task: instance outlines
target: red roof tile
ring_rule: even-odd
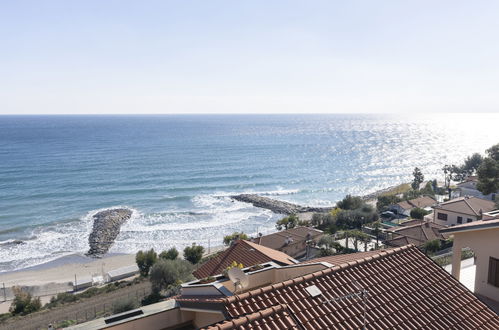
[[[283,329],[278,320],[288,321],[284,327],[308,329],[357,329],[363,327],[364,301],[359,297],[337,300],[336,299],[359,291],[358,286],[368,291],[366,303],[366,323],[368,329],[406,328],[422,328],[445,329],[451,328],[470,329],[499,329],[499,317],[461,284],[412,245],[388,250],[382,251],[359,260],[352,260],[325,270],[230,297],[221,299],[230,320],[216,325],[211,329]],[[322,291],[320,295],[313,298],[305,289],[313,284]]]
[[[258,264],[273,261],[283,265],[289,265],[295,263],[293,259],[284,253],[258,244],[243,240],[239,240],[226,250],[217,256],[203,264],[197,270],[193,272],[194,276],[199,279],[220,274],[229,266],[234,262],[241,263],[245,267],[249,267]]]

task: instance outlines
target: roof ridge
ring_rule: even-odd
[[[475,214],[476,215],[478,216],[479,215],[471,205],[465,197],[464,201],[468,206]]]
[[[278,287],[287,286],[291,284],[297,284],[311,279],[317,277],[326,275],[342,269],[346,269],[359,264],[381,258],[399,253],[403,251],[416,248],[412,243],[404,246],[395,248],[388,250],[380,250],[381,253],[365,257],[355,261],[344,262],[335,266],[298,277],[284,281],[272,284],[243,293],[224,298],[221,299],[227,303],[231,303],[250,296],[257,295],[260,293],[268,291]]]

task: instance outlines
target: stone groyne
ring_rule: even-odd
[[[231,198],[237,201],[248,203],[252,204],[253,206],[270,210],[275,213],[288,215],[291,214],[296,214],[312,212],[315,213],[327,212],[331,210],[331,207],[327,208],[303,206],[291,203],[270,198],[261,196],[254,194],[241,194],[237,195],[231,196]]]
[[[106,253],[114,242],[118,234],[119,234],[121,225],[131,218],[132,212],[130,209],[120,208],[116,209],[107,210],[96,213],[93,217],[93,228],[89,238],[89,244],[90,248],[87,254],[88,256],[99,257]]]

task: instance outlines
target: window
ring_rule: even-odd
[[[437,213],[437,218],[440,220],[448,221],[447,220],[448,215],[444,213]]]
[[[496,287],[499,287],[499,259],[493,258],[494,257],[489,257],[489,266],[488,279],[488,283]]]
[[[459,216],[457,218],[457,223],[462,224],[463,222],[462,223],[463,219],[463,218]]]
[[[471,218],[467,218],[467,223],[469,223],[473,221]]]

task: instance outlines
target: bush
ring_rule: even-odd
[[[77,324],[76,320],[66,320],[64,321],[63,321],[57,324],[56,328],[64,328]]]
[[[167,260],[173,260],[177,259],[179,254],[178,250],[174,247],[173,247],[169,249],[169,250],[161,252],[159,255],[159,258]]]
[[[376,207],[379,212],[382,212],[388,209],[389,206],[397,203],[401,202],[401,198],[400,198],[395,195],[382,195],[377,198],[377,200]]]
[[[159,302],[163,297],[162,296],[158,291],[153,291],[151,294],[143,298],[141,302],[141,305],[144,306]]]
[[[423,217],[427,215],[431,212],[425,210],[421,208],[415,208],[411,210],[410,213],[411,218],[422,220],[425,218]]]
[[[113,306],[112,310],[113,314],[116,314],[124,312],[138,308],[138,304],[136,300],[132,298],[127,298],[123,300],[121,300],[113,304]]]
[[[297,215],[296,214],[292,214],[288,216],[281,219],[276,222],[276,226],[277,230],[281,230],[285,229],[285,230],[289,229],[294,228],[296,227],[299,221],[299,219]]]
[[[200,261],[202,257],[204,252],[204,248],[193,243],[191,247],[186,247],[184,250],[184,259],[192,263],[192,264],[196,264]]]
[[[41,308],[41,302],[39,297],[34,298],[28,293],[23,291],[18,287],[14,287],[13,289],[15,297],[8,311],[13,315],[25,315],[37,311]]]
[[[242,232],[235,232],[229,235],[225,236],[224,235],[223,241],[224,245],[228,246],[231,245],[232,242],[240,239],[247,240],[248,240],[249,237],[244,233]]]
[[[192,274],[193,267],[189,262],[179,259],[174,260],[161,260],[156,263],[151,269],[150,275],[150,279],[154,292],[159,292],[173,285],[177,285],[189,280],[193,279]]]
[[[441,248],[441,241],[438,239],[433,239],[435,240],[427,241],[428,242],[424,243],[423,248],[426,254],[432,254],[440,250]]]
[[[360,197],[356,196],[347,195],[345,198],[337,203],[337,207],[344,210],[353,210],[361,208],[366,203]]]
[[[156,261],[157,260],[157,256],[156,252],[152,249],[151,250],[144,252],[141,250],[137,252],[136,257],[136,262],[142,276],[146,277],[149,273],[149,271],[152,266]]]

